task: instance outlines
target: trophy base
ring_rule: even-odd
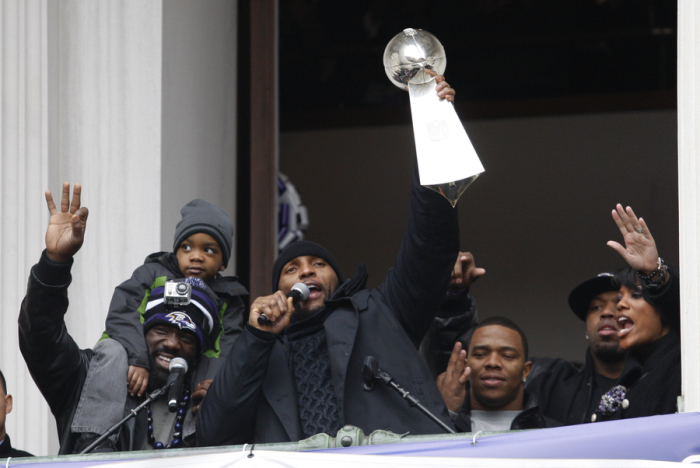
[[[454,208],[458,200],[464,192],[480,174],[475,175],[461,180],[434,185],[426,185],[426,187],[439,193],[445,197],[451,204]]]

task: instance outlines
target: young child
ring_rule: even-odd
[[[244,306],[240,297],[248,293],[235,277],[222,277],[220,272],[226,268],[231,254],[233,227],[231,220],[223,210],[203,200],[195,199],[181,209],[182,218],[176,227],[172,252],[160,252],[149,255],[142,266],[138,267],[130,278],[115,289],[106,321],[106,331],[95,349],[102,364],[90,367],[78,409],[72,424],[72,433],[82,433],[75,450],[85,446],[122,418],[126,394],[116,402],[112,396],[108,402],[99,397],[102,388],[116,384],[114,375],[122,371],[118,354],[121,350],[114,341],[118,342],[126,352],[128,367],[126,372],[128,393],[132,396],[144,396],[149,378],[149,357],[144,337],[143,320],[151,291],[165,285],[165,281],[193,277],[203,280],[219,308],[218,321],[210,331],[214,333],[208,350],[202,350],[193,380],[195,387],[202,381],[213,378],[244,326],[243,316]],[[93,414],[100,418],[87,417]]]

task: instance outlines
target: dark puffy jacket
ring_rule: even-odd
[[[148,368],[148,355],[144,337],[141,316],[145,311],[146,299],[155,286],[162,285],[167,281],[182,278],[175,254],[168,252],[158,252],[148,256],[143,264],[133,272],[132,277],[115,288],[106,321],[106,336],[117,340],[127,350],[128,364]],[[224,359],[242,330],[244,323],[244,307],[241,297],[247,295],[246,289],[238,282],[236,277],[224,277],[218,274],[216,278],[206,283],[215,295],[213,299],[219,304],[219,322],[214,331],[217,337],[212,344],[212,348],[201,357],[195,382],[199,382],[205,379],[214,377]]]

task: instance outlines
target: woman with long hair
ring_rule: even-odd
[[[616,386],[602,396],[598,410],[593,416],[593,421],[628,418],[673,413],[677,411],[677,400],[681,393],[680,340],[680,302],[678,270],[667,266],[659,256],[655,242],[644,220],[637,217],[632,209],[618,204],[612,215],[623,236],[625,246],[611,240],[607,243],[624,258],[628,265],[615,273],[615,278],[620,288],[618,295],[617,318],[621,346],[629,351],[625,366]]]

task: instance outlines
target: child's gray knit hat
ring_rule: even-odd
[[[234,232],[232,222],[228,215],[220,208],[205,201],[200,199],[195,199],[184,206],[181,210],[182,219],[177,224],[174,237],[173,252],[177,252],[180,244],[190,236],[197,233],[205,233],[211,235],[218,243],[222,251],[223,260],[224,266],[227,266],[230,259]]]

